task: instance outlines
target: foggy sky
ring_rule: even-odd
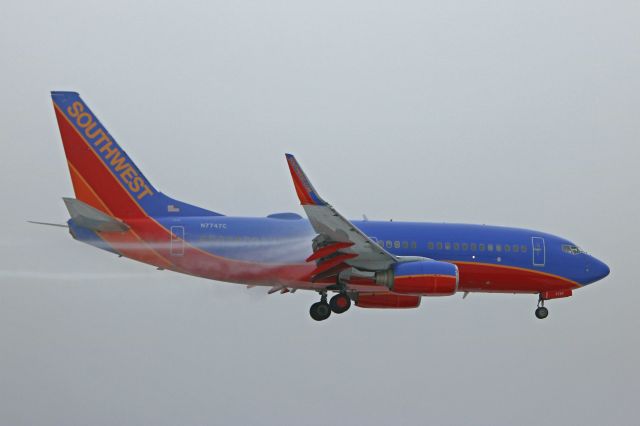
[[[633,1],[507,1],[395,2],[326,0],[315,2],[6,1],[0,8],[0,155],[3,236],[0,240],[0,423],[9,425],[396,424],[504,425],[551,424],[637,424],[640,345],[636,267],[638,260],[640,97],[640,3]],[[551,315],[543,322],[533,317],[537,296],[475,294],[423,300],[420,309],[403,311],[353,310],[318,324],[309,318],[308,307],[318,296],[307,292],[266,296],[266,291],[178,275],[114,256],[72,240],[65,230],[26,224],[27,219],[64,223],[68,216],[60,197],[74,196],[49,95],[50,90],[77,90],[156,188],[173,197],[229,215],[260,216],[288,210],[301,213],[283,153],[294,153],[320,193],[347,217],[358,218],[483,223],[533,228],[567,237],[611,266],[611,276],[564,299],[547,302]]]

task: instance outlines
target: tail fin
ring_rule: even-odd
[[[110,134],[80,97],[78,93],[55,91],[51,94],[75,193],[77,199],[111,216],[123,218],[178,216],[219,216],[220,214],[172,199],[157,191]]]

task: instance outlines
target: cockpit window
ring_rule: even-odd
[[[562,251],[569,254],[576,255],[585,253],[583,250],[578,247],[574,245],[567,244],[563,244],[565,245],[562,245]]]

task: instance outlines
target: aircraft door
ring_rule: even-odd
[[[532,237],[533,266],[545,266],[546,255],[545,250],[545,242],[543,238],[539,237]]]
[[[171,226],[171,231],[170,252],[172,256],[180,256],[184,255],[184,238],[185,232],[183,226]]]

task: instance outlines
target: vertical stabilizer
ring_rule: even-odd
[[[51,94],[75,193],[77,199],[111,216],[122,218],[177,216],[210,216],[219,214],[172,199],[159,192],[148,180],[76,92],[53,91]]]

